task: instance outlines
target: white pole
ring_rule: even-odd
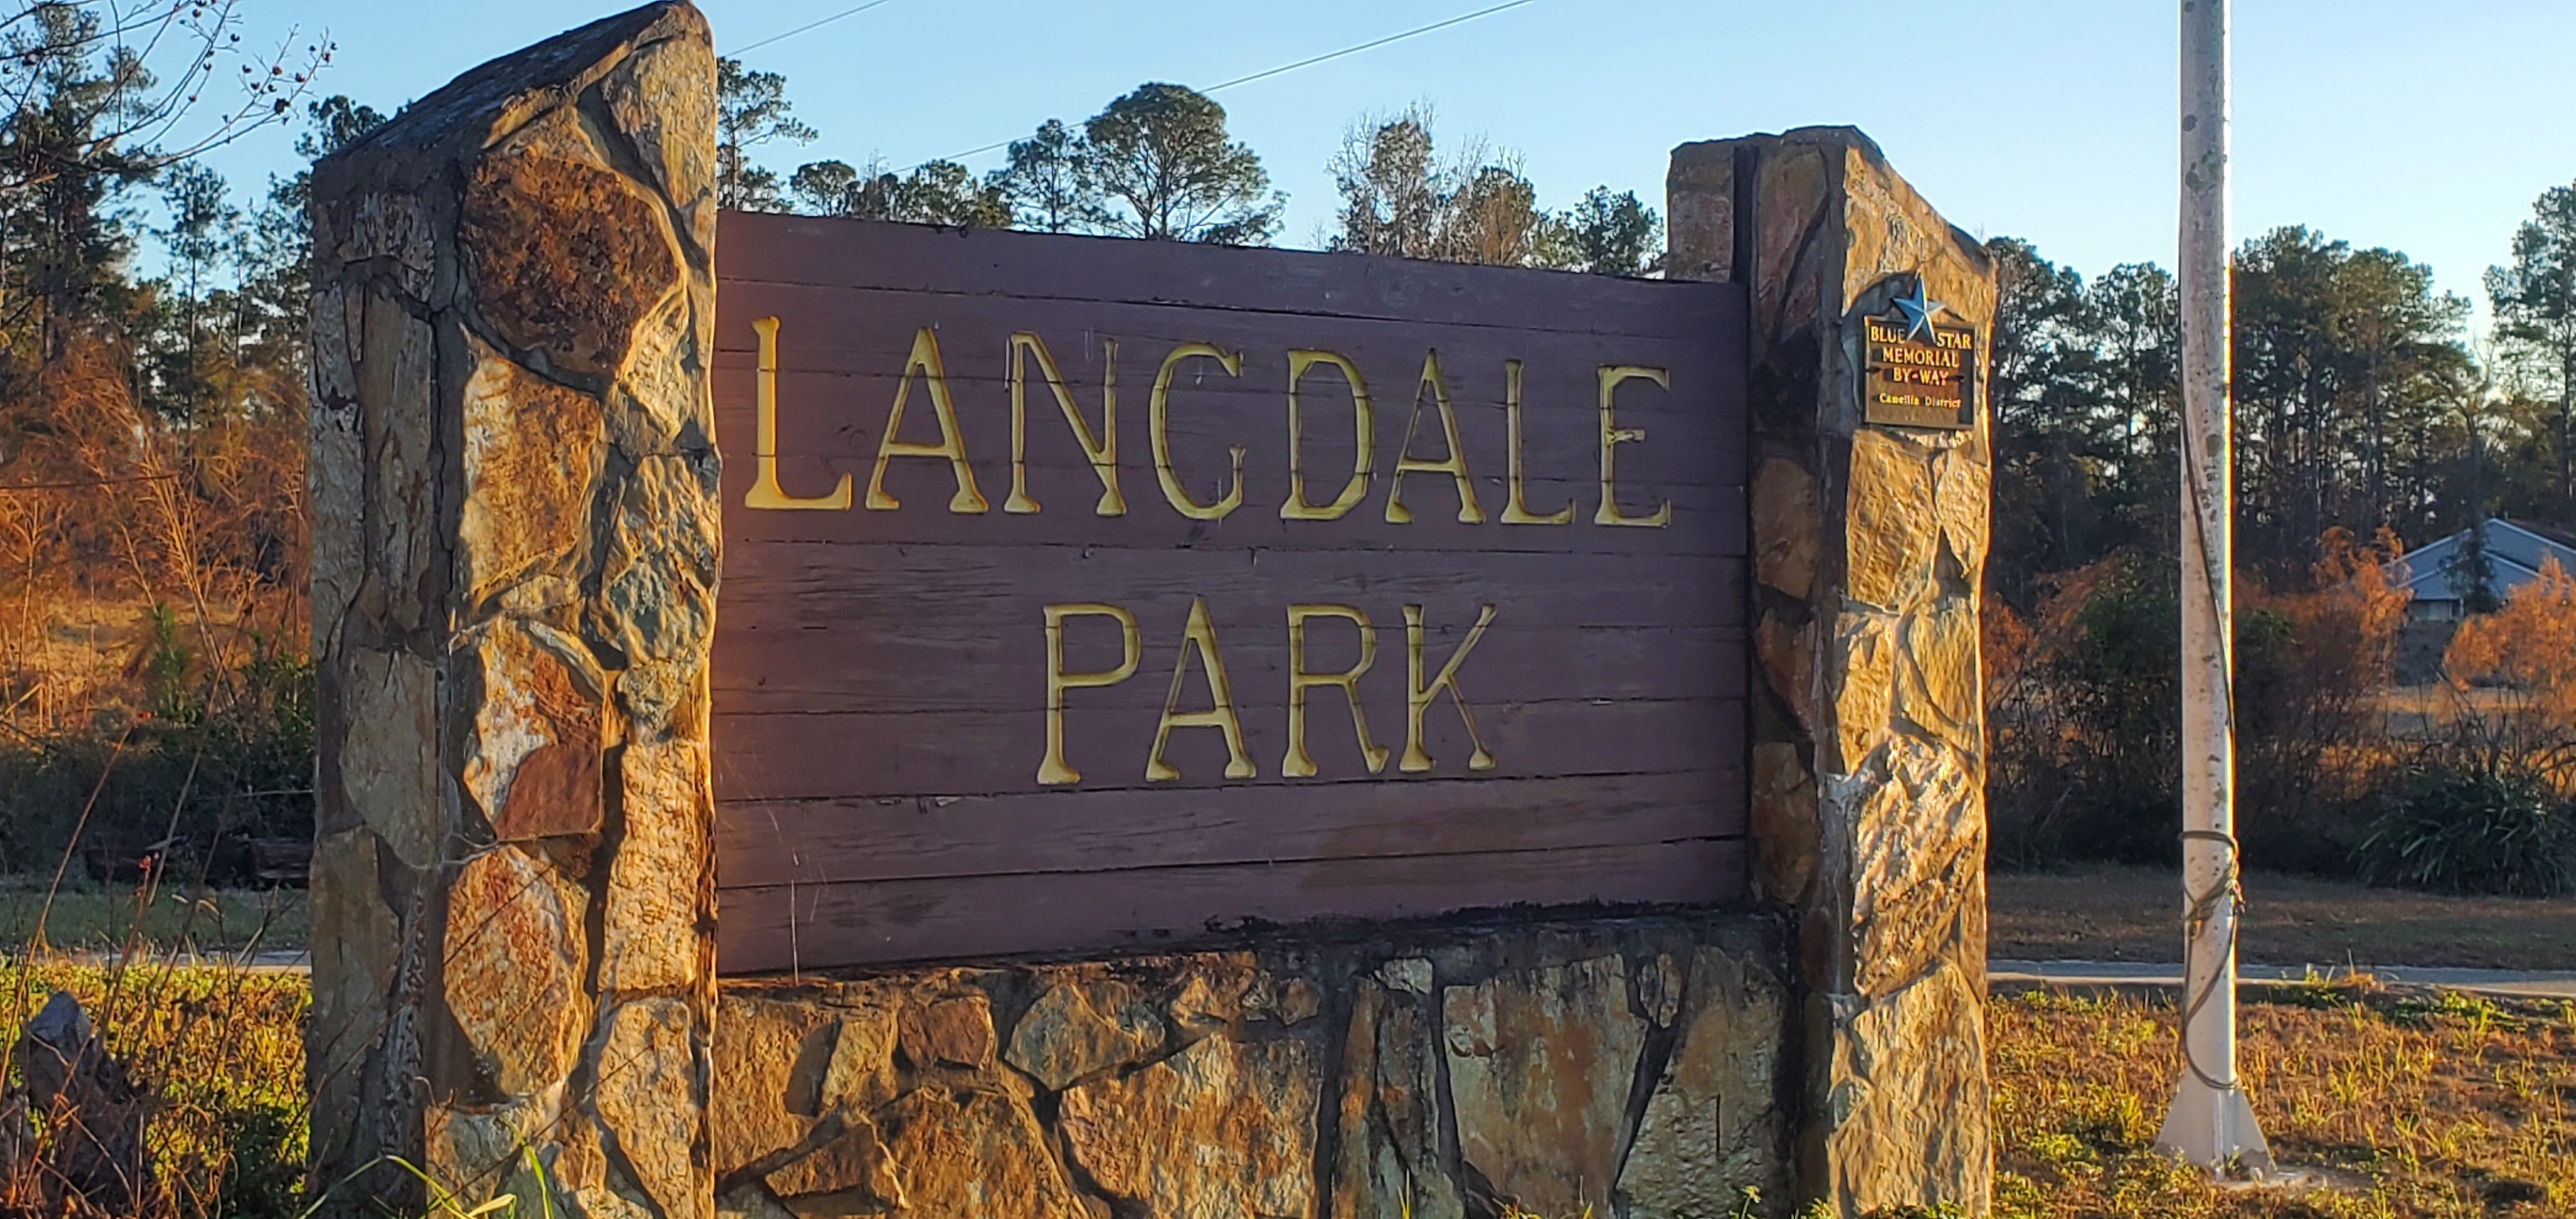
[[[2235,1028],[2237,865],[2233,832],[2233,751],[2231,574],[2232,456],[2229,374],[2229,0],[2181,0],[2181,214],[2179,259],[2182,335],[2181,592],[2183,808],[2186,915],[2181,1079],[2156,1145],[2201,1168],[2268,1174],[2274,1166],[2237,1075]]]

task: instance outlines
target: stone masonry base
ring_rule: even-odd
[[[737,980],[724,985],[716,1027],[713,1127],[720,1214],[748,1219],[876,1213],[1050,1219],[1208,1216],[1457,1219],[1498,1216],[1509,1202],[1537,1214],[1719,1219],[1734,1212],[1740,1186],[1759,1189],[1765,1214],[1783,1214],[1789,1195],[1784,1112],[1785,960],[1774,929],[1750,915],[1699,915],[1419,929],[1346,940],[1283,940],[1248,949],[1077,963],[925,968],[837,980]]]

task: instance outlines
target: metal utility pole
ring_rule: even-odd
[[[2233,819],[2234,723],[2232,700],[2232,479],[2228,168],[2230,0],[2183,0],[2181,7],[2181,172],[2180,269],[2183,401],[2181,515],[2182,774],[2186,916],[2182,1076],[2156,1146],[2201,1168],[2269,1174],[2274,1166],[2236,1072],[2235,941],[2239,894]]]

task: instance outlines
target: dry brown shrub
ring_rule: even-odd
[[[2455,686],[2487,685],[2504,687],[2520,695],[2520,714],[2546,718],[2564,727],[2576,722],[2576,579],[2550,557],[2536,579],[2514,590],[2499,611],[2463,622],[2444,655],[2444,669]]]
[[[2279,613],[2289,624],[2288,657],[2316,691],[2343,708],[2389,684],[2397,642],[2412,594],[2404,585],[2392,585],[2385,572],[2404,550],[2394,533],[2383,528],[2370,543],[2359,542],[2350,531],[2339,527],[2327,530],[2319,542],[2319,557],[2312,568],[2310,591],[2277,595],[2256,589],[2248,600],[2252,608]]]
[[[223,672],[253,650],[252,629],[267,635],[256,650],[302,645],[302,599],[309,549],[302,509],[304,446],[301,412],[280,407],[209,413],[193,422],[170,421],[138,406],[129,387],[130,354],[110,339],[75,333],[22,383],[24,391],[0,399],[0,609],[0,722],[34,737],[81,727],[103,708],[136,705],[136,688],[100,688],[98,658],[54,639],[62,620],[132,620],[144,607],[168,603],[185,624],[188,646],[211,671]],[[105,641],[123,652],[126,639]]]

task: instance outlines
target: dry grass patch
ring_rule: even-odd
[[[2368,1190],[2298,1194],[2223,1191],[2151,1152],[2175,1068],[2176,1014],[2171,1004],[2040,992],[1990,1003],[1988,1040],[1995,1095],[1998,1217],[2189,1219],[2193,1217],[2539,1219],[2576,1213],[2576,1005],[2502,1005],[2463,996],[2394,998],[2318,988],[2298,1003],[2250,1003],[2242,1012],[2242,1070],[2272,1149],[2284,1163],[2342,1170],[2369,1179]]]

